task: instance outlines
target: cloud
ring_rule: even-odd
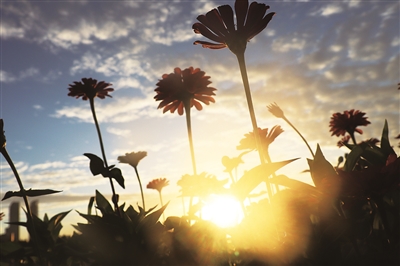
[[[127,129],[123,129],[114,127],[107,127],[107,132],[108,132],[115,135],[120,136],[124,136],[126,137],[131,131]]]
[[[32,107],[36,110],[43,110],[43,107],[40,105],[37,104]]]
[[[24,36],[25,30],[22,28],[16,27],[12,25],[5,23],[7,22],[2,22],[2,23],[0,26],[1,37],[5,39],[12,38],[23,38]]]
[[[60,161],[56,161],[54,162],[47,162],[40,164],[33,165],[29,167],[29,171],[41,170],[45,170],[51,168],[62,168],[66,166],[66,163]]]
[[[301,50],[305,48],[306,42],[304,39],[301,39],[294,37],[290,38],[278,38],[273,41],[272,46],[273,51],[282,52],[287,52],[293,50]]]
[[[111,99],[111,102],[107,103],[103,102],[96,104],[96,114],[99,121],[102,122],[118,123],[134,121],[140,118],[143,119],[150,117],[157,117],[160,115],[155,112],[156,109],[152,95],[145,98],[127,98]],[[56,110],[52,117],[63,118],[63,117],[76,119],[81,122],[93,123],[93,118],[87,102],[87,105],[75,106],[66,106]]]
[[[335,14],[339,13],[343,11],[343,9],[340,5],[334,4],[329,4],[327,5],[322,7],[318,9],[318,10],[311,13],[312,16],[322,16],[327,17],[332,15]]]
[[[8,83],[12,82],[16,80],[15,76],[12,75],[12,74],[5,71],[4,70],[0,70],[0,82]]]

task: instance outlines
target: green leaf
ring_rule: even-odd
[[[61,192],[63,191],[58,191],[47,189],[28,189],[30,190],[25,190],[25,192],[26,196],[31,197],[32,197],[47,195]],[[23,194],[21,190],[19,191],[7,191],[2,200],[9,199],[7,198],[14,197],[23,197]]]
[[[104,167],[104,163],[102,159],[95,155],[90,153],[84,153],[84,155],[90,159],[90,170],[94,176],[103,173],[108,170]]]
[[[382,132],[381,141],[381,148],[385,156],[386,159],[390,154],[395,153],[392,147],[391,147],[388,135],[389,135],[389,130],[387,121],[385,118],[385,122],[384,127]]]
[[[231,193],[237,197],[241,200],[244,200],[250,193],[254,189],[261,183],[268,180],[268,176],[270,175],[282,167],[298,159],[297,157],[296,159],[272,163],[267,163],[257,166],[250,170],[245,173],[236,183],[232,185],[230,189]]]
[[[122,188],[125,188],[124,183],[124,178],[120,169],[118,168],[114,168],[114,169],[107,171],[108,172],[102,175],[105,177],[107,177],[114,178]]]
[[[96,200],[97,208],[99,208],[103,215],[105,214],[109,214],[114,213],[112,206],[110,204],[104,196],[97,190],[96,191]]]
[[[317,188],[320,183],[320,181],[327,177],[331,177],[337,175],[335,170],[331,164],[326,160],[320,148],[319,144],[318,144],[314,159],[315,160],[307,159],[310,168],[311,176],[315,186],[316,186]]]

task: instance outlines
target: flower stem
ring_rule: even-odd
[[[193,142],[192,134],[191,121],[190,110],[191,108],[190,103],[190,99],[189,101],[184,103],[186,118],[186,122],[187,126],[188,136],[190,148],[191,156],[193,171],[194,175],[197,176],[197,172],[196,165],[194,149]],[[189,207],[189,209],[188,211],[189,213],[193,203],[193,196],[190,196]]]
[[[137,168],[138,167],[134,167],[136,174],[139,184],[141,192],[142,202],[143,208],[145,211],[145,203],[143,190],[139,174]]]
[[[25,205],[27,214],[28,222],[32,230],[32,239],[35,246],[34,248],[38,251],[38,255],[41,261],[44,261],[42,255],[41,251],[39,249],[38,239],[37,234],[33,220],[33,215],[31,210],[26,192],[23,186],[22,181],[14,164],[5,147],[4,147],[0,149],[2,154],[8,163],[11,168],[19,186]]]
[[[291,122],[284,116],[283,117],[284,121],[287,123],[295,130],[305,143],[313,157],[314,159],[315,155],[309,145],[305,138],[303,136]]]
[[[161,191],[159,191],[159,195],[160,199],[161,207],[165,205],[163,203]],[[165,215],[163,211],[162,216],[163,214],[163,219],[165,222]]]
[[[191,156],[193,171],[194,175],[197,175],[196,163],[194,149],[193,142],[191,125],[190,106],[190,102],[184,104],[185,108],[186,120],[188,135],[189,142],[190,148]]]
[[[357,144],[355,137],[354,132],[349,132],[349,133],[354,144],[354,145],[358,145]]]
[[[93,117],[98,135],[101,149],[102,154],[106,170],[107,168],[108,170],[108,164],[106,158],[104,147],[103,143],[100,129],[98,121],[96,115],[94,104],[94,98],[89,98],[90,102],[90,105]],[[119,198],[116,195],[116,194],[112,179],[110,176],[109,179],[113,195],[113,197],[112,198],[116,200],[114,201],[113,199],[114,206],[118,213],[119,213],[118,202],[114,202]]]
[[[255,114],[252,99],[248,78],[245,61],[244,53],[239,53],[237,54],[236,54],[238,61],[242,78],[243,83],[245,91],[250,116],[252,124],[254,136],[255,136],[256,146],[258,151],[261,164],[265,164],[264,156],[259,133],[258,132],[258,128]],[[269,179],[266,179],[266,183],[268,194],[268,195],[271,199],[272,196],[272,192],[270,184],[268,180]]]

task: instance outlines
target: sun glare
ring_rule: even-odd
[[[243,218],[243,212],[239,201],[237,201],[234,197],[226,195],[210,195],[207,199],[203,208],[202,209],[202,218],[212,222],[218,226],[223,228],[230,227],[237,225]]]

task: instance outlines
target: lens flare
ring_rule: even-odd
[[[212,222],[218,226],[223,228],[232,227],[240,223],[243,218],[243,211],[240,202],[232,196],[224,195],[216,195],[212,194],[205,200],[205,204],[202,210],[202,218]]]

